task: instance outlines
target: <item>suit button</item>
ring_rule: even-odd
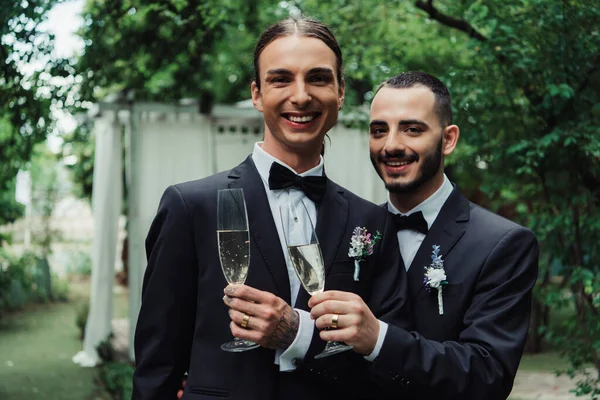
[[[300,366],[302,363],[302,361],[300,359],[296,358],[295,357],[292,361],[292,365],[294,365],[296,367]]]

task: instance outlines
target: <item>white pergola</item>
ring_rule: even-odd
[[[92,256],[92,283],[89,314],[85,333],[83,350],[73,357],[74,362],[84,366],[93,366],[100,362],[95,347],[111,333],[113,285],[118,233],[118,223],[122,202],[122,162],[124,154],[128,200],[127,231],[129,243],[129,288],[130,344],[133,343],[133,335],[140,306],[142,278],[146,267],[145,237],[156,212],[161,195],[167,186],[175,183],[202,178],[221,171],[230,169],[242,161],[251,153],[255,142],[261,140],[263,133],[262,115],[247,101],[234,106],[215,106],[210,115],[199,114],[197,104],[175,105],[152,103],[134,103],[128,104],[100,103],[95,118],[96,151],[95,156],[92,204],[95,223]],[[325,169],[330,178],[359,195],[374,202],[384,202],[386,193],[370,162],[368,152],[368,134],[355,129],[349,129],[339,122],[329,133],[331,145],[326,148]],[[128,352],[133,361],[134,354],[132,344]]]

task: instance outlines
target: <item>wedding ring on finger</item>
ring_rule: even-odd
[[[331,325],[331,329],[337,329],[338,327],[338,323],[339,315],[337,314],[333,314],[332,319]]]
[[[247,329],[248,324],[250,317],[249,315],[244,313],[244,315],[241,323],[241,327]]]

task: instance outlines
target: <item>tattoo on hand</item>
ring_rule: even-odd
[[[289,305],[284,308],[283,313],[274,330],[267,339],[265,347],[275,349],[279,348],[285,350],[291,345],[295,338],[299,328],[299,316],[297,311],[293,309]]]

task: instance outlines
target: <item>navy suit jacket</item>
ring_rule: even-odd
[[[536,238],[531,231],[470,202],[455,187],[422,243],[408,272],[411,305],[415,318],[414,332],[390,325],[381,352],[373,364],[372,371],[377,380],[385,387],[390,398],[485,400],[506,399],[510,393],[526,340],[530,320],[532,289],[537,278],[539,249]],[[431,265],[432,246],[439,244],[449,285],[443,287],[443,315],[438,314],[437,290],[428,291],[424,284],[424,267]],[[384,393],[373,398],[385,398]]]
[[[283,253],[263,184],[252,160],[250,156],[235,169],[203,179],[171,186],[165,192],[146,240],[148,263],[144,278],[141,307],[135,335],[136,368],[133,381],[133,399],[175,399],[184,371],[189,373],[183,400],[224,398],[235,399],[330,399],[340,397],[339,386],[332,384],[348,378],[361,368],[350,368],[345,373],[340,366],[341,360],[355,359],[344,366],[364,365],[362,358],[350,351],[341,357],[333,356],[317,361],[311,360],[326,344],[319,338],[317,328],[306,357],[294,372],[281,372],[274,362],[275,350],[261,348],[241,353],[226,353],[219,348],[221,344],[232,339],[227,309],[222,300],[224,288],[227,284],[223,276],[218,255],[216,229],[217,190],[224,188],[243,188],[247,206],[251,239],[251,256],[247,285],[276,295],[290,303],[290,285]],[[325,196],[318,208],[317,235],[320,240],[326,268],[326,290],[336,289],[360,294],[379,319],[395,322],[409,330],[411,321],[407,304],[407,277],[399,252],[395,228],[391,217],[387,211],[356,196],[328,179]],[[356,226],[366,227],[369,232],[381,231],[383,237],[376,245],[374,254],[361,263],[360,281],[353,280],[354,264],[348,253],[352,232]],[[308,293],[301,287],[295,307],[307,310]]]

